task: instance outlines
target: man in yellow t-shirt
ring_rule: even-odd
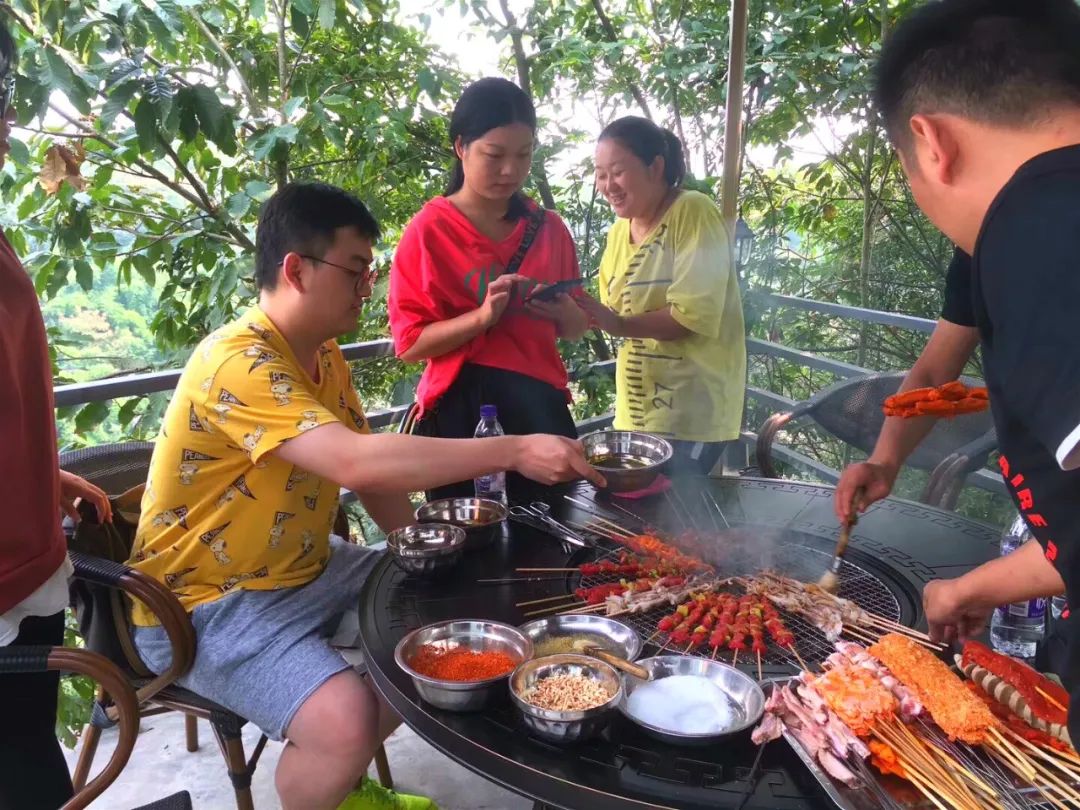
[[[579,443],[557,436],[500,437],[482,440],[444,440],[393,434],[371,434],[335,336],[353,329],[371,289],[372,244],[379,236],[378,224],[359,200],[338,188],[315,183],[286,185],[265,204],[256,236],[258,306],[206,338],[190,358],[167,412],[153,455],[131,565],[167,584],[191,614],[197,637],[196,662],[179,683],[256,723],[271,739],[287,739],[275,782],[284,808],[335,809],[366,771],[374,752],[399,721],[365,681],[328,643],[327,633],[346,608],[356,605],[362,583],[380,554],[330,537],[342,484],[356,492],[372,518],[386,531],[411,522],[412,509],[406,494],[496,471],[514,470],[545,484],[585,477],[603,483],[585,462]],[[136,601],[132,609],[137,650],[152,670],[162,672],[169,664],[169,641],[150,613]]]

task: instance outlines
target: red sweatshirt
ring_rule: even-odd
[[[63,564],[66,549],[60,521],[58,464],[51,373],[45,330],[35,290],[8,241],[0,233],[0,483],[0,614],[5,613],[35,591]]]
[[[398,355],[412,346],[425,326],[463,314],[480,306],[491,281],[503,274],[522,239],[527,220],[523,217],[509,237],[498,243],[480,233],[450,201],[441,196],[428,202],[407,226],[395,253],[390,277],[389,319]],[[448,389],[466,362],[519,372],[567,390],[567,373],[556,346],[555,323],[529,315],[522,304],[531,287],[519,290],[496,326],[458,349],[428,361],[416,394],[422,413],[433,406]],[[546,284],[578,277],[579,269],[573,239],[557,214],[549,210],[517,273]]]

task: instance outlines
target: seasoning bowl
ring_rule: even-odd
[[[642,432],[630,431],[606,430],[588,434],[581,439],[585,456],[589,463],[606,478],[608,492],[624,492],[644,489],[654,482],[673,455],[673,447],[668,441],[658,436]]]
[[[497,536],[502,522],[506,520],[509,512],[505,505],[493,500],[477,498],[452,498],[435,500],[422,505],[415,511],[417,522],[447,524],[463,529],[466,535],[465,550],[473,550],[483,548],[490,544]]]
[[[420,577],[433,578],[452,568],[462,557],[466,540],[464,529],[446,524],[425,523],[409,525],[391,531],[386,538],[387,546],[397,566],[407,573]]]
[[[520,626],[520,630],[534,644],[534,650],[538,649],[547,638],[554,637],[582,635],[596,637],[608,651],[628,661],[634,661],[641,652],[642,642],[637,632],[626,624],[603,616],[571,613],[534,620]],[[580,650],[567,651],[580,654]]]
[[[471,681],[457,681],[430,677],[417,672],[409,665],[422,646],[429,644],[445,650],[466,649],[478,652],[502,652],[519,662],[531,659],[533,652],[532,643],[514,627],[497,622],[482,620],[452,620],[431,624],[413,631],[400,640],[395,649],[394,656],[396,663],[411,679],[417,691],[424,700],[440,709],[458,712],[465,712],[481,710],[505,697],[507,680],[510,672],[488,679]]]
[[[689,746],[698,746],[711,744],[723,738],[745,730],[757,723],[763,713],[765,700],[762,690],[753,678],[728,664],[692,656],[657,656],[635,662],[652,673],[652,684],[675,675],[701,676],[713,682],[728,699],[732,722],[716,733],[694,734],[684,733],[672,728],[665,728],[642,721],[629,712],[628,705],[630,698],[636,690],[646,685],[646,681],[627,675],[622,675],[623,697],[617,708],[629,721],[637,725],[648,735],[669,744]]]
[[[554,743],[572,743],[589,739],[596,736],[609,724],[616,706],[622,699],[622,685],[618,674],[611,666],[589,656],[566,654],[532,659],[521,664],[510,676],[510,692],[512,701],[521,714],[526,727],[536,736]],[[543,709],[533,705],[524,698],[524,694],[544,678],[553,675],[582,675],[606,687],[612,695],[607,701],[591,709],[576,711],[562,711]]]

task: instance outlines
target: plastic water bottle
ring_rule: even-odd
[[[1045,636],[1047,598],[1036,598],[1027,601],[1002,605],[995,609],[991,621],[991,640],[993,648],[998,652],[1022,659],[1034,659],[1038,645]],[[1019,515],[1001,537],[1000,554],[1005,557],[1027,542],[1035,542],[1023,518]]]
[[[1052,615],[1055,620],[1060,620],[1067,607],[1067,598],[1063,595],[1058,596],[1054,596],[1051,601],[1051,607]]]
[[[476,497],[494,500],[504,504],[507,502],[505,473],[499,472],[484,475],[474,479]],[[473,438],[481,438],[501,436],[505,434],[497,418],[497,410],[495,405],[482,405],[480,411],[480,419]]]

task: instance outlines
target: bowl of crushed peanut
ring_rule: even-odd
[[[530,732],[547,741],[558,743],[571,743],[595,737],[607,726],[622,696],[622,681],[615,669],[603,662],[585,655],[561,654],[535,658],[524,662],[511,673],[509,684],[512,701],[521,714],[525,725]]]

